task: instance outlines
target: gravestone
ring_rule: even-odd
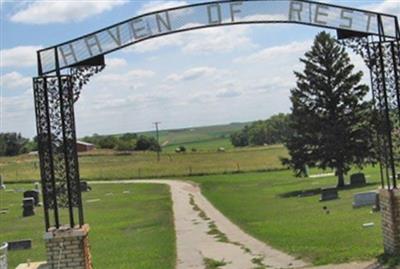
[[[0,211],[0,215],[4,214],[8,214],[9,210],[8,208],[1,208]]]
[[[1,174],[0,176],[0,190],[2,190],[6,189],[6,187],[3,181],[3,178]]]
[[[18,250],[22,250],[31,249],[32,247],[32,240],[28,239],[30,240],[24,240],[14,241],[8,242],[8,249],[9,251]]]
[[[36,192],[37,190],[39,194],[41,192],[40,183],[36,182],[34,185]]]
[[[321,202],[324,201],[334,200],[339,198],[338,192],[337,188],[326,188],[321,190],[321,196],[320,200]]]
[[[91,188],[86,181],[81,181],[80,184],[80,188],[82,192],[86,192],[91,191]]]
[[[101,201],[101,199],[91,199],[86,201],[88,203],[93,203]]]
[[[31,197],[29,198],[24,198],[23,201],[23,217],[27,217],[32,216],[36,213],[34,213],[34,209],[35,199]]]
[[[381,210],[380,205],[380,198],[379,193],[378,193],[376,201],[376,203],[373,207],[373,212],[379,212]]]
[[[39,192],[36,190],[28,190],[23,193],[24,198],[33,198],[34,200],[34,205],[37,206],[38,206],[40,201],[39,198]]]
[[[358,193],[354,195],[354,198],[353,207],[356,208],[367,206],[376,206],[378,197],[378,193],[376,192],[365,192],[363,193]]]
[[[350,177],[350,182],[351,186],[359,186],[366,185],[366,181],[365,176],[363,173],[355,173],[357,174],[352,174]]]

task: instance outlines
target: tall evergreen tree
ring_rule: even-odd
[[[344,176],[350,169],[351,165],[362,166],[372,153],[372,134],[370,130],[367,116],[371,106],[370,102],[365,101],[365,97],[369,89],[367,85],[360,84],[363,74],[362,72],[353,72],[354,66],[344,48],[338,44],[334,38],[324,31],[316,36],[313,46],[300,61],[306,66],[303,72],[295,72],[297,79],[297,87],[291,90],[292,113],[290,121],[291,133],[286,143],[291,157],[290,164],[298,173],[305,165],[316,166],[323,169],[330,168],[335,169],[338,177],[338,187],[344,187]]]

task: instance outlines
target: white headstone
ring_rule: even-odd
[[[6,187],[3,181],[2,175],[0,175],[0,190],[2,190],[6,189]]]
[[[40,183],[36,182],[37,183],[34,183],[35,190],[39,192],[39,194],[41,190],[40,185]]]
[[[377,201],[377,192],[374,191],[372,192],[358,193],[354,195],[354,199],[353,206],[355,208],[366,206],[372,206],[376,205]]]

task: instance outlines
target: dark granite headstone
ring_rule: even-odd
[[[370,192],[358,193],[354,195],[354,198],[353,207],[356,208],[367,206],[376,206],[378,197],[379,196],[377,192],[373,191]]]
[[[80,185],[81,192],[86,192],[91,191],[91,188],[86,181],[82,181],[81,180]]]
[[[351,186],[359,186],[366,185],[366,181],[365,176],[363,173],[355,173],[357,174],[352,174],[350,177],[350,182]]]
[[[325,201],[334,200],[339,198],[338,192],[337,188],[325,188],[327,189],[322,189],[321,194],[320,202]]]
[[[28,190],[23,193],[24,198],[33,198],[34,200],[34,205],[37,206],[38,206],[39,202],[40,202],[39,197],[39,191],[35,190]]]
[[[14,241],[8,242],[8,249],[9,251],[18,250],[22,250],[31,249],[32,247],[32,240],[21,240],[17,241]]]
[[[30,197],[31,198],[24,198],[23,201],[23,217],[27,217],[32,216],[35,214],[34,210],[34,206],[35,202],[34,198]]]

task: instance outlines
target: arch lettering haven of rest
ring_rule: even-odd
[[[165,35],[186,31],[219,26],[244,24],[281,23],[294,23],[355,32],[389,38],[395,38],[400,36],[397,20],[396,16],[329,4],[303,0],[249,0],[245,1],[227,0],[223,1],[196,4],[168,9],[149,13],[135,17],[64,43],[38,51],[38,62],[39,76],[79,64],[99,55],[104,55],[133,44],[149,39]]]

